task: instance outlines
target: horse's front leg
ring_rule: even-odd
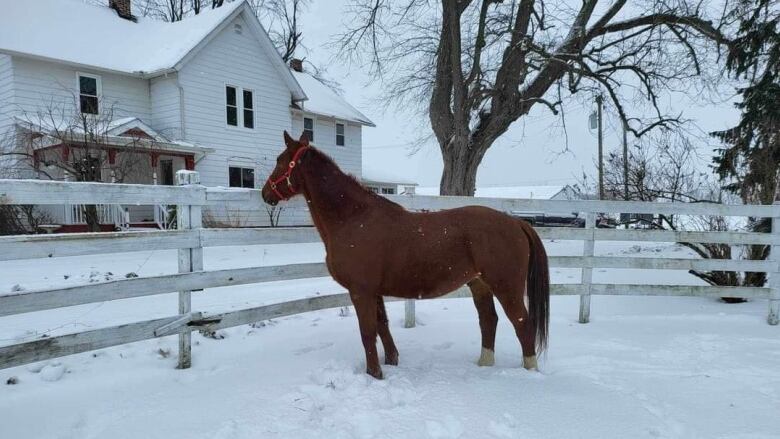
[[[354,306],[358,319],[362,342],[364,346],[366,358],[366,372],[370,375],[378,379],[383,379],[383,374],[379,362],[376,345],[378,312],[377,311],[378,295],[371,293],[367,294],[363,291],[350,291],[350,296]]]

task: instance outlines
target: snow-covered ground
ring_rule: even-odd
[[[374,438],[483,438],[669,437],[690,438],[780,438],[780,328],[767,326],[764,300],[732,306],[701,298],[593,297],[591,324],[577,324],[577,297],[553,297],[550,351],[540,359],[541,373],[522,370],[519,344],[505,319],[499,323],[496,367],[479,369],[475,364],[480,344],[476,313],[469,298],[418,302],[418,328],[402,328],[402,303],[388,304],[393,333],[400,350],[400,366],[384,366],[385,381],[375,381],[364,374],[363,354],[354,313],[344,316],[332,309],[221,331],[219,341],[194,334],[193,368],[175,371],[176,339],[171,337],[141,342],[0,371],[3,384],[11,378],[17,384],[0,386],[0,438]],[[175,251],[146,252],[0,263],[0,291],[26,290],[124,277],[129,272],[146,275],[176,272]],[[0,318],[0,344],[176,314],[175,294],[93,304]],[[195,310],[219,311],[342,291],[332,280],[326,278],[214,289],[193,295]],[[321,261],[324,253],[320,244],[213,248],[205,250],[206,269]],[[700,282],[683,271],[596,270],[595,282],[693,284]],[[626,243],[597,243],[597,254],[685,257],[688,251],[670,244],[636,246]],[[547,242],[550,255],[579,254],[582,243]],[[579,282],[579,270],[553,269],[554,282]]]

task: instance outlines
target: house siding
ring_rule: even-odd
[[[181,105],[180,92],[176,74],[154,78],[150,80],[150,95],[151,115],[150,126],[163,135],[171,139],[181,139],[184,137],[181,129]]]
[[[225,27],[191,60],[179,72],[179,82],[184,92],[184,126],[187,140],[216,150],[197,163],[196,168],[200,173],[202,184],[209,186],[229,186],[228,169],[230,165],[253,167],[255,171],[255,186],[260,188],[275,164],[275,160],[283,145],[282,132],[291,128],[291,122],[289,109],[291,97],[290,92],[268,55],[261,48],[241,14]],[[226,125],[225,93],[226,84],[253,91],[255,118],[255,129]],[[209,213],[215,221],[241,225],[268,225],[268,217],[264,206],[229,206],[230,212],[225,209],[212,208]],[[235,33],[234,26],[237,22],[243,29],[242,34]],[[307,214],[295,214],[296,218],[308,218]]]
[[[216,36],[190,61],[183,68],[179,75],[180,83],[184,90],[184,120],[187,140],[217,150],[198,163],[202,183],[211,186],[228,186],[228,162],[232,160],[249,161],[255,165],[257,174],[269,173],[282,144],[282,131],[290,128],[290,92],[269,59],[256,42],[243,18],[239,16]],[[232,127],[226,124],[225,105],[225,84],[254,91],[255,128]],[[233,31],[233,23],[240,23],[245,31],[240,35]]]
[[[151,123],[150,93],[148,80],[72,67],[66,65],[18,57],[14,57],[15,106],[18,113],[34,115],[40,112],[47,113],[50,108],[71,118],[77,110],[75,99],[78,93],[77,72],[96,75],[101,78],[102,93],[101,98],[102,114],[111,111],[113,119],[131,116],[137,117],[146,123]]]
[[[0,53],[0,151],[8,151],[16,147],[13,126],[14,90],[13,75],[13,65],[11,56]],[[0,178],[9,177],[15,177],[16,160],[9,155],[2,155],[0,158]]]
[[[292,133],[294,137],[300,136],[303,131],[303,117],[315,118],[315,139],[313,145],[333,158],[342,170],[359,178],[361,177],[362,161],[362,126],[354,123],[321,116],[311,113],[292,110]],[[345,146],[336,146],[336,123],[341,123],[345,125]]]
[[[10,127],[13,114],[12,114],[14,103],[13,67],[11,56],[0,53],[0,136],[4,136]]]

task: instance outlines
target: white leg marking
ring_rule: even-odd
[[[480,357],[478,361],[478,366],[493,366],[495,362],[494,351],[483,347],[481,351]]]
[[[538,370],[537,358],[534,354],[533,356],[524,356],[523,359],[523,365],[525,369],[530,370]]]

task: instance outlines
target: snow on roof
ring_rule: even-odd
[[[135,117],[126,117],[105,121],[100,121],[86,129],[100,136],[105,136],[102,140],[107,144],[111,144],[111,138],[121,138],[124,133],[132,129],[139,129],[153,139],[159,147],[167,144],[167,149],[181,149],[202,154],[214,152],[214,149],[201,146],[195,143],[174,139],[170,139],[156,131]],[[60,141],[64,138],[70,136],[79,136],[85,133],[84,127],[80,125],[77,119],[65,119],[35,115],[24,115],[23,117],[15,116],[14,118],[18,126],[23,129],[47,135],[58,136]]]
[[[551,199],[566,188],[566,186],[555,185],[557,186],[514,186],[492,187],[476,187],[475,197],[518,199],[534,199],[547,200]],[[439,187],[418,187],[415,192],[419,195],[439,195]]]
[[[137,23],[118,17],[115,11],[105,6],[90,5],[78,0],[0,0],[0,51],[62,61],[130,74],[148,74],[173,68],[181,60],[221,23],[245,2],[236,1],[215,9],[208,9],[198,15],[173,23],[164,22],[138,16]]]
[[[364,182],[383,183],[401,185],[416,185],[418,184],[411,179],[397,175],[391,171],[363,163],[362,171],[361,172],[362,176],[361,180]]]
[[[376,126],[373,122],[350,104],[329,87],[318,80],[308,73],[302,72],[292,71],[294,77],[300,85],[308,98],[303,104],[303,110],[309,112],[324,116],[350,121],[370,126]]]

